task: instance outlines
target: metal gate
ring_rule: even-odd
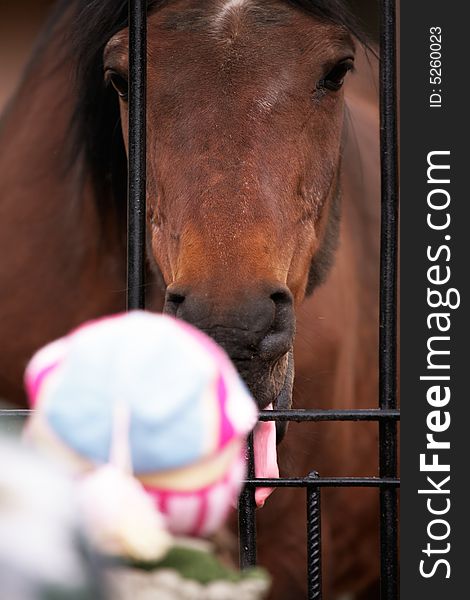
[[[239,503],[239,528],[240,566],[244,568],[256,564],[256,529],[254,492],[256,487],[301,487],[306,489],[307,521],[307,556],[306,575],[308,582],[308,600],[320,600],[322,595],[321,532],[321,489],[325,487],[377,487],[380,491],[381,600],[394,600],[398,599],[398,569],[397,470],[397,422],[399,418],[397,407],[397,266],[398,244],[398,181],[396,39],[396,0],[380,0],[380,125],[381,167],[381,234],[379,356],[379,407],[366,410],[293,410],[261,411],[260,420],[291,421],[375,421],[379,423],[379,477],[320,477],[315,471],[303,478],[255,479],[252,438],[249,442],[249,460],[248,479]],[[129,154],[128,309],[144,308],[145,193],[145,124],[146,0],[130,0],[129,23],[130,35]]]
[[[330,421],[374,421],[379,423],[379,477],[321,477],[314,471],[304,478],[255,479],[252,440],[249,443],[249,464],[248,479],[239,504],[240,567],[244,568],[256,564],[256,529],[254,491],[256,487],[300,487],[306,489],[307,523],[307,556],[306,575],[308,583],[308,600],[320,600],[322,595],[321,530],[321,489],[327,487],[374,487],[380,489],[381,600],[394,600],[398,599],[398,567],[397,472],[397,424],[400,414],[397,408],[397,301],[398,205],[397,86],[396,79],[396,0],[379,0],[381,17],[380,42],[381,230],[379,364],[379,395],[378,408],[355,410],[293,410],[261,411],[260,420],[305,422]],[[146,34],[147,0],[129,0],[129,137],[128,268],[127,309],[143,309],[145,304],[144,294],[146,213],[145,206],[146,165]],[[23,418],[30,411],[22,410],[2,410],[0,416]]]

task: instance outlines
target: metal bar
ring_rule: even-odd
[[[128,133],[129,138],[128,149],[128,224],[127,269],[127,309],[141,309],[145,307],[145,243],[146,221],[146,64],[147,0],[129,0],[129,110]]]
[[[308,592],[307,596],[308,600],[322,600],[322,574],[321,551],[321,495],[320,488],[315,484],[319,477],[317,472],[312,472],[309,477],[310,482],[307,485],[307,576]]]
[[[31,414],[35,411],[34,410],[28,409],[1,409],[0,412],[0,417],[13,418],[26,418]]]
[[[244,569],[255,566],[257,561],[256,550],[256,514],[255,491],[255,486],[248,482],[245,482],[245,486],[240,496],[238,507],[239,531],[239,558],[240,568]],[[254,479],[255,477],[253,439],[253,433],[248,438],[247,446],[248,468],[247,476],[250,481],[259,481]]]
[[[369,488],[374,487],[386,487],[395,488],[400,485],[400,480],[396,478],[364,477],[320,477],[314,481],[316,487],[365,487]],[[312,483],[310,477],[301,477],[299,478],[281,478],[277,479],[265,478],[249,478],[245,483],[254,487],[306,487]]]
[[[363,409],[338,411],[332,410],[307,410],[297,409],[295,410],[283,410],[261,411],[259,419],[262,421],[269,421],[273,420],[278,421],[308,422],[317,421],[372,421],[392,420],[396,421],[400,419],[400,410]],[[33,411],[29,409],[0,409],[0,416],[11,417],[27,416]]]
[[[382,212],[381,243],[379,363],[379,388],[380,408],[384,410],[393,410],[397,408],[397,269],[398,247],[398,153],[397,126],[396,5],[395,0],[382,0],[381,8],[380,69],[380,134],[381,156],[381,208]],[[381,487],[380,492],[381,588],[381,600],[395,600],[398,596],[398,539],[397,498],[396,489],[391,487]],[[381,478],[395,478],[397,474],[397,430],[395,421],[386,420],[379,423],[379,474]]]
[[[296,409],[294,410],[271,410],[261,411],[259,418],[262,421],[269,421],[273,420],[280,421],[308,422],[315,421],[382,421],[391,420],[396,421],[400,419],[400,410],[367,409],[347,410],[310,410]]]

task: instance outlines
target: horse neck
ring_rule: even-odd
[[[125,288],[125,253],[116,222],[110,213],[104,225],[98,213],[95,195],[82,158],[66,169],[66,146],[74,102],[71,74],[75,65],[69,60],[63,60],[62,29],[64,23],[59,23],[26,71],[22,81],[3,117],[0,128],[0,253],[5,258],[0,263],[0,289],[9,291],[1,297],[0,337],[5,343],[5,362],[0,365],[0,397],[20,398],[21,371],[26,361],[41,344],[61,335],[84,320],[124,308]]]
[[[73,75],[76,69],[70,50],[66,46],[69,16],[68,10],[51,26],[46,26],[47,31],[39,41],[33,58],[26,69],[19,87],[8,105],[0,123],[0,143],[3,150],[0,156],[0,172],[1,210],[15,220],[17,226],[33,227],[40,220],[45,229],[49,223],[60,247],[95,246],[103,250],[103,239],[107,240],[114,252],[119,236],[116,218],[111,210],[104,224],[98,213],[95,195],[83,156],[72,157],[70,149],[71,122],[74,108],[75,94]]]
[[[77,224],[74,213],[78,211],[88,213],[86,227],[88,231],[92,224],[91,195],[76,185],[84,176],[82,159],[67,167],[66,145],[73,108],[73,84],[71,74],[76,66],[66,57],[63,39],[64,22],[58,22],[51,33],[48,41],[42,44],[26,69],[19,87],[7,107],[0,124],[0,142],[4,150],[0,157],[0,183],[3,194],[2,203],[15,196],[15,213],[20,212],[25,219],[31,214],[41,215],[44,220],[50,215],[58,219],[61,214],[63,229]]]

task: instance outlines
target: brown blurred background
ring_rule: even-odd
[[[36,36],[45,20],[48,11],[53,4],[55,0],[0,0],[0,113],[18,83],[21,73],[31,51]],[[373,39],[377,36],[377,0],[348,0],[354,11],[360,18],[366,31]]]
[[[2,110],[8,98],[16,86],[26,61],[31,51],[34,40],[44,21],[48,10],[53,5],[53,0],[0,0],[0,111]]]

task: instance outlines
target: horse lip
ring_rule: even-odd
[[[282,388],[273,404],[274,411],[279,409],[283,410],[290,409],[292,404],[292,398],[294,375],[294,364],[293,349],[291,348],[288,354],[288,362],[285,379]],[[287,430],[288,422],[276,422],[276,440],[277,444],[281,443]]]

